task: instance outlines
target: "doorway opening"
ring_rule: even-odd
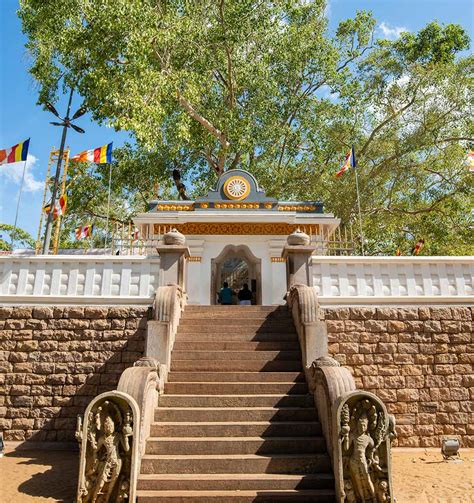
[[[237,295],[238,291],[242,288],[243,284],[247,283],[252,293],[252,304],[261,304],[261,259],[255,257],[246,245],[233,246],[235,245],[227,245],[217,258],[211,259],[211,304],[218,304],[218,293],[224,282],[228,283],[230,288],[234,291],[233,300],[233,304],[238,304]]]

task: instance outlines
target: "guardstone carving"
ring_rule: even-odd
[[[138,408],[135,403],[131,404],[121,396],[126,397],[125,393],[109,392],[98,396],[87,408],[84,422],[78,417],[76,438],[81,444],[81,455],[77,503],[113,503],[133,501],[134,485],[133,475],[135,471],[134,454],[136,449],[133,448],[137,429],[135,425],[138,419]]]
[[[343,485],[341,489],[341,501],[349,503],[385,503],[392,502],[390,472],[390,445],[395,435],[394,430],[394,419],[388,415],[381,401],[371,393],[358,391],[350,394],[340,401],[337,408],[337,419],[341,477]]]

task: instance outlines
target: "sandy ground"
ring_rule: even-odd
[[[474,450],[463,450],[461,454],[462,462],[444,462],[438,450],[405,449],[393,451],[393,480],[397,503],[463,503],[474,502]],[[0,458],[0,503],[58,502],[71,503],[74,499],[77,471],[77,453],[58,451],[13,451],[7,449],[6,457]]]

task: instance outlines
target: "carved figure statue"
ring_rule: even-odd
[[[132,422],[132,416],[130,411],[122,413],[117,405],[109,401],[104,401],[100,406],[90,412],[87,424],[87,451],[84,482],[79,491],[78,501],[82,503],[111,503],[128,501],[130,483],[128,477],[130,463],[128,454],[131,449],[130,439],[133,435]],[[80,421],[78,421],[78,430],[75,438],[82,438],[82,433],[79,432]]]
[[[351,408],[347,403],[342,406],[340,417],[340,437],[343,459],[344,481],[344,495],[346,503],[386,503],[390,501],[387,473],[386,458],[381,464],[381,458],[385,451],[381,452],[381,446],[389,435],[387,424],[384,415],[381,411],[377,412],[376,406],[367,399],[362,399]]]

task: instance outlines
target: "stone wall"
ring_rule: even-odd
[[[399,446],[427,446],[440,447],[443,435],[456,435],[461,437],[463,447],[474,447],[474,377],[473,373],[474,351],[472,323],[473,317],[472,308],[462,307],[420,307],[416,308],[341,308],[324,310],[328,331],[329,351],[341,364],[350,367],[358,386],[379,396],[396,417]]]
[[[59,441],[73,441],[77,414],[83,414],[87,405],[97,394],[114,389],[123,370],[143,355],[148,309],[139,307],[0,307],[0,431],[4,431],[6,440]]]

